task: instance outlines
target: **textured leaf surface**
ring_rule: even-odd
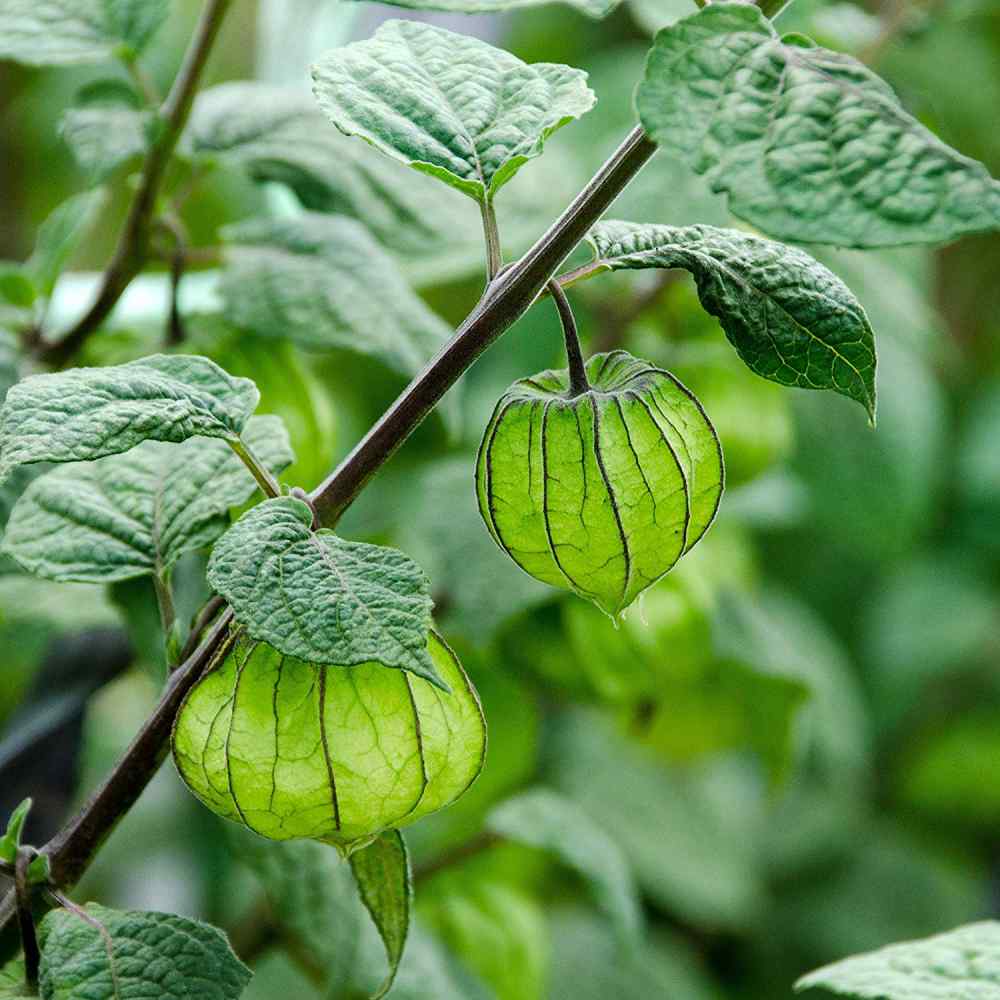
[[[383,830],[406,824],[462,795],[481,770],[485,752],[485,725],[478,699],[453,652],[432,632],[427,647],[436,669],[452,690],[447,695],[420,678],[372,662],[353,667],[325,667],[290,657],[241,635],[232,649],[193,689],[179,715],[173,742],[175,761],[186,784],[211,810],[274,840],[310,837],[349,848],[364,843]]]
[[[91,903],[85,907],[89,920],[67,910],[53,910],[40,925],[39,941],[42,951],[40,974],[41,995],[47,1000],[144,1000],[153,997],[164,1000],[234,1000],[240,996],[251,978],[251,972],[233,954],[223,933],[212,926],[178,916],[152,912],[116,911]]]
[[[231,261],[223,275],[220,289],[230,321],[264,336],[289,338],[301,346],[313,349],[343,348],[374,355],[406,375],[415,374],[451,333],[450,328],[410,289],[393,258],[380,247],[357,221],[344,217],[309,213],[291,220],[252,220],[228,231],[229,238],[242,245],[229,250]]]
[[[134,53],[141,49],[168,15],[168,0],[45,0],[41,3],[30,0],[0,0],[0,57],[35,65],[46,65],[101,62],[122,51]]]
[[[53,580],[103,583],[168,570],[183,553],[209,545],[229,527],[229,510],[248,501],[258,487],[252,475],[225,440],[193,438],[177,445],[148,440],[125,455],[113,455],[94,462],[64,464],[35,479],[14,506],[3,542],[3,552],[15,558],[25,570]],[[259,460],[276,475],[294,458],[283,423],[277,416],[260,416],[249,419],[242,438]]]
[[[902,109],[888,85],[855,58],[809,45],[800,35],[782,40],[764,15],[752,4],[715,3],[657,34],[636,99],[644,127],[663,148],[680,155],[718,191],[728,193],[732,211],[773,236],[790,240],[868,247],[951,240],[962,234],[1000,227],[1000,186],[980,164],[952,150]]]
[[[869,953],[851,957],[824,967],[801,978],[796,984],[797,991],[819,986],[834,993],[871,1000],[972,1000],[997,1000],[1000,996],[1000,922],[983,921],[926,939],[891,945]]]
[[[362,137],[382,152],[437,177],[479,200],[489,199],[529,159],[539,154],[549,134],[588,111],[595,100],[582,71],[553,64],[528,64],[477,39],[413,21],[391,21],[382,25],[371,39],[334,50],[313,66],[314,90],[324,112],[343,133]]]
[[[317,663],[350,666],[375,661],[439,682],[426,647],[433,603],[429,595],[429,584],[420,567],[400,551],[371,544],[346,541],[327,529],[311,531],[312,511],[299,499],[284,497],[266,501],[244,514],[214,547],[208,570],[210,584],[231,603],[236,618],[253,637],[269,643],[281,652]]]
[[[754,372],[780,384],[815,389],[832,389],[861,403],[874,421],[876,359],[873,333],[861,304],[837,276],[801,250],[732,230],[706,226],[676,227],[611,221],[597,224],[588,237],[595,251],[595,266],[612,270],[625,268],[680,267],[694,274],[702,304],[720,323],[742,359]]]
[[[612,920],[621,938],[634,943],[639,937],[642,919],[637,890],[626,862],[617,844],[574,802],[548,789],[534,789],[502,803],[487,817],[487,827],[509,839],[552,852],[587,881],[597,902]]]
[[[77,162],[96,181],[102,181],[119,168],[143,155],[147,149],[147,132],[153,121],[151,114],[127,105],[109,104],[71,108],[65,112],[60,124],[60,132]]]
[[[477,492],[481,514],[496,542],[527,572],[550,585],[569,589],[589,599],[610,615],[617,615],[666,572],[703,536],[718,509],[723,487],[723,463],[717,436],[699,403],[673,376],[621,351],[593,356],[586,364],[591,390],[569,399],[566,371],[550,371],[516,382],[499,401],[484,436],[477,463]]]
[[[145,440],[179,442],[197,435],[235,440],[258,403],[258,392],[251,380],[231,377],[206,357],[156,355],[126,364],[104,368],[82,368],[25,378],[10,389],[0,411],[0,480],[20,465],[46,461],[58,462],[87,461],[128,450]]]
[[[460,13],[492,13],[515,9],[542,5],[553,0],[390,0],[392,6],[401,7],[418,10],[433,10]],[[569,5],[592,17],[603,18],[619,5],[620,0],[563,0]]]
[[[398,830],[384,831],[371,843],[351,854],[350,863],[362,901],[368,910],[384,944],[389,965],[388,975],[372,1000],[378,1000],[391,990],[402,958],[409,930],[412,899],[412,880],[408,854],[404,840]]]

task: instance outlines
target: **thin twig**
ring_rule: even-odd
[[[157,137],[147,153],[137,190],[113,256],[104,274],[95,300],[87,312],[63,338],[52,344],[39,344],[41,359],[55,366],[65,365],[86,340],[107,318],[130,283],[141,271],[148,259],[156,202],[167,167],[187,121],[201,75],[231,0],[207,0],[182,64],[170,92],[160,108]]]
[[[503,842],[504,838],[499,834],[489,831],[483,831],[470,839],[421,866],[414,869],[413,880],[415,884],[424,882],[440,872],[456,866],[473,857],[482,853],[496,845]]]
[[[37,995],[40,954],[31,907],[31,890],[28,877],[28,868],[33,857],[33,850],[23,847],[17,851],[15,867],[15,887],[14,891],[24,960],[25,979],[29,994]]]

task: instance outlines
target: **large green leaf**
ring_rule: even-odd
[[[389,965],[389,972],[381,987],[373,996],[373,1000],[380,1000],[392,987],[402,958],[410,926],[410,913],[412,902],[412,883],[409,859],[405,843],[398,830],[383,831],[370,844],[350,854],[350,863],[362,901],[368,910],[384,944]]]
[[[303,501],[288,496],[267,501],[248,511],[216,544],[208,567],[209,582],[232,604],[236,619],[254,636],[286,654],[317,663],[346,667],[372,662],[407,670],[442,685],[426,647],[432,608],[428,582],[418,565],[398,550],[345,540],[328,530],[311,531],[312,511]]]
[[[462,13],[494,13],[519,8],[535,6],[551,2],[553,0],[389,0],[392,6],[421,10],[432,10]],[[603,18],[618,6],[621,0],[563,0],[569,5],[594,18]]]
[[[505,838],[550,851],[587,881],[597,902],[608,914],[622,940],[634,944],[639,937],[642,919],[638,896],[630,871],[619,847],[603,829],[593,823],[588,814],[576,803],[547,789],[539,788],[523,793],[498,805],[487,818],[487,827]]]
[[[677,227],[610,221],[597,224],[588,236],[595,252],[594,270],[604,270],[681,267],[694,274],[702,304],[720,323],[742,359],[754,372],[780,384],[815,389],[832,389],[861,403],[874,420],[876,355],[872,330],[861,304],[837,276],[801,250],[733,230],[704,226]]]
[[[308,213],[292,219],[257,219],[231,228],[226,235],[241,246],[230,249],[230,262],[223,274],[220,290],[229,320],[265,337],[287,337],[300,346],[317,350],[341,348],[372,354],[404,374],[411,375],[418,371],[450,334],[450,328],[410,289],[394,261],[358,222],[346,217]]]
[[[35,65],[47,65],[100,62],[121,54],[132,55],[140,51],[166,18],[169,10],[169,0],[46,0],[40,3],[33,0],[0,0],[0,57]]]
[[[817,47],[800,36],[780,37],[765,16],[753,4],[716,3],[658,33],[637,98],[641,120],[653,138],[667,150],[677,152],[718,191],[729,194],[731,210],[777,238],[863,247],[950,240],[964,233],[1000,227],[1000,186],[982,165],[953,151],[902,109],[888,85],[856,59]]]
[[[192,438],[178,445],[148,440],[126,455],[113,455],[91,463],[61,465],[35,479],[13,507],[2,549],[28,571],[56,581],[109,582],[152,573],[163,574],[186,552],[209,545],[229,527],[229,510],[246,502],[258,488],[253,476],[228,444],[216,439]],[[294,458],[284,426],[277,416],[259,416],[249,419],[242,438],[260,462],[274,473],[281,472]]]
[[[91,460],[129,450],[144,440],[180,442],[197,435],[235,440],[258,403],[258,391],[250,379],[233,378],[206,357],[154,355],[141,360],[107,368],[80,368],[25,378],[10,389],[0,410],[0,480],[5,479],[16,466],[46,461],[63,462]]]
[[[925,939],[890,945],[875,951],[842,960],[808,974],[797,981],[796,991],[819,987],[838,994],[871,1000],[957,1000],[961,997],[978,1000],[997,1000],[1000,996],[1000,921],[982,921]]]
[[[595,100],[582,71],[554,64],[525,64],[514,56],[477,39],[414,21],[385,22],[371,39],[334,50],[313,67],[314,89],[322,109],[341,131],[364,138],[382,152],[442,180],[478,200],[489,201],[527,160],[540,154],[547,137],[558,128],[588,111]]]
[[[92,903],[85,908],[86,918],[64,909],[51,912],[40,925],[39,943],[41,947],[40,988],[44,1000],[125,1000],[146,997],[210,1000],[237,1000],[253,974],[232,953],[224,934],[212,926],[176,915],[162,913],[112,910]]]

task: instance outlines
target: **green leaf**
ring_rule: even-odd
[[[23,998],[29,998],[33,995],[28,992],[25,982],[24,964],[22,960],[17,959],[11,961],[0,967],[0,1000],[23,1000]]]
[[[382,833],[368,845],[353,852],[350,856],[350,863],[362,901],[369,912],[383,942],[389,964],[389,972],[381,987],[373,996],[372,1000],[379,1000],[389,992],[395,979],[404,950],[409,929],[412,898],[412,883],[408,853],[402,836],[397,829]]]
[[[237,856],[247,864],[259,878],[274,916],[285,940],[291,944],[296,955],[308,963],[322,979],[328,996],[340,996],[351,981],[358,958],[363,923],[368,919],[362,907],[350,867],[332,846],[305,840],[272,842],[232,826],[231,837]]]
[[[666,150],[680,154],[696,172],[705,174],[713,190],[728,193],[732,211],[776,238],[867,248],[897,244],[947,241],[967,233],[1000,227],[1000,186],[980,164],[952,150],[901,108],[889,86],[863,64],[848,56],[804,44],[800,38],[782,40],[760,10],[752,4],[714,3],[657,35],[637,97],[640,119],[651,136]]]
[[[28,798],[20,803],[10,815],[5,832],[0,839],[0,859],[14,865],[16,861],[18,850],[21,845],[21,838],[23,826],[32,805],[32,800]]]
[[[553,0],[388,0],[392,6],[421,10],[432,10],[459,13],[493,13],[550,3]],[[613,11],[622,0],[562,0],[568,5],[593,18],[603,18]]]
[[[389,21],[381,25],[373,37],[330,52],[313,67],[314,90],[321,108],[342,132],[363,138],[385,154],[441,179],[479,201],[489,201],[525,162],[540,154],[549,134],[591,109],[594,99],[582,71],[554,64],[526,64],[512,55],[478,40],[415,21]]]
[[[426,890],[421,886],[418,909],[421,922],[431,928],[452,955],[490,987],[496,1000],[544,1000],[551,961],[548,930],[548,915],[541,902],[531,891],[510,885],[503,871],[494,876],[485,865],[476,866],[474,862],[449,872],[437,873]]]
[[[344,540],[328,530],[311,531],[312,511],[303,501],[289,497],[268,500],[247,512],[216,544],[209,564],[208,578],[213,587],[230,602],[236,618],[250,634],[286,654],[318,663],[347,667],[375,661],[386,666],[408,670],[446,689],[426,648],[432,608],[428,581],[419,567],[403,553],[390,548]]]
[[[37,290],[31,278],[25,274],[21,265],[0,263],[0,298],[16,309],[29,309],[34,303],[37,296]]]
[[[35,284],[42,296],[49,297],[59,276],[87,232],[96,220],[104,204],[104,192],[100,188],[71,197],[54,210],[39,228],[34,251],[24,266],[25,273]]]
[[[147,152],[149,130],[155,120],[150,112],[139,110],[127,104],[107,102],[71,108],[64,113],[59,126],[59,132],[70,148],[76,161],[88,174],[93,181],[102,181],[121,167],[137,160]]]
[[[818,987],[837,994],[872,1000],[942,1000],[946,998],[975,997],[979,1000],[996,1000],[1000,995],[1000,921],[982,921],[925,939],[896,944],[837,962],[803,976],[794,984],[797,991]]]
[[[58,65],[102,62],[120,54],[133,55],[141,50],[167,17],[169,6],[168,0],[48,0],[44,3],[36,3],[31,0],[0,0],[0,59],[6,58],[32,65]]]
[[[1,550],[15,559],[26,571],[52,580],[105,583],[148,574],[164,574],[186,552],[211,545],[229,526],[229,510],[248,501],[258,488],[253,476],[227,443],[217,439],[192,438],[178,445],[148,440],[125,455],[113,455],[94,462],[63,464],[34,480],[13,507]],[[256,416],[248,420],[242,439],[262,464],[276,474],[294,459],[283,423],[276,416]]]
[[[703,226],[677,227],[610,221],[597,224],[588,236],[596,255],[592,267],[603,270],[682,267],[694,274],[702,306],[719,319],[727,336],[745,363],[759,375],[784,385],[816,389],[831,389],[861,403],[874,422],[876,399],[875,379],[876,359],[873,333],[861,304],[837,276],[801,250],[734,230]]]
[[[85,917],[65,909],[52,911],[39,926],[39,941],[42,953],[39,979],[42,998],[49,1000],[93,1000],[98,997],[119,1000],[144,997],[197,998],[201,1000],[237,1000],[253,974],[234,956],[222,931],[206,924],[175,915],[154,912],[116,911],[91,902],[84,908]]]
[[[186,785],[209,809],[270,839],[310,838],[334,844],[347,853],[369,842],[382,831],[407,825],[455,800],[465,792],[483,769],[487,731],[476,693],[451,649],[432,631],[426,646],[435,666],[452,690],[447,694],[404,671],[388,669],[376,661],[352,667],[325,666],[288,656],[238,630],[230,649],[221,655],[184,701],[173,734],[174,759]]]
[[[550,790],[539,788],[524,793],[499,805],[487,816],[486,827],[506,838],[551,852],[588,882],[596,901],[611,919],[622,941],[634,944],[640,937],[642,918],[637,890],[624,857],[615,841],[591,820],[579,805]]]
[[[134,362],[106,368],[82,368],[28,377],[10,388],[0,412],[0,482],[20,465],[47,461],[58,462],[87,461],[126,451],[147,439],[178,443],[196,435],[236,440],[257,404],[259,395],[252,380],[232,377],[207,358],[182,355],[154,355]]]
[[[222,275],[220,290],[228,320],[263,336],[288,338],[300,346],[317,350],[343,348],[373,355],[405,375],[415,374],[450,335],[451,329],[409,288],[394,259],[379,246],[361,224],[346,217],[308,213],[292,219],[260,219],[229,228],[226,238],[242,245],[229,249],[230,262]]]

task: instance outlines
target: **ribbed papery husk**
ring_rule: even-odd
[[[546,583],[575,591],[615,617],[665,572],[702,537],[716,514],[723,490],[724,466],[719,439],[698,400],[671,374],[620,351],[593,356],[586,365],[591,390],[569,399],[567,372],[551,370],[517,382],[501,397],[485,432],[477,460],[477,489],[480,511],[495,541],[527,572]]]
[[[326,841],[348,850],[387,829],[403,826],[450,803],[469,787],[483,767],[486,742],[485,722],[477,695],[454,653],[435,632],[430,633],[428,648],[439,674],[452,689],[449,695],[414,675],[373,662],[353,667],[319,666],[288,656],[240,631],[204,678],[188,693],[174,726],[173,751],[178,770],[191,791],[214,812],[271,839],[311,838]]]

